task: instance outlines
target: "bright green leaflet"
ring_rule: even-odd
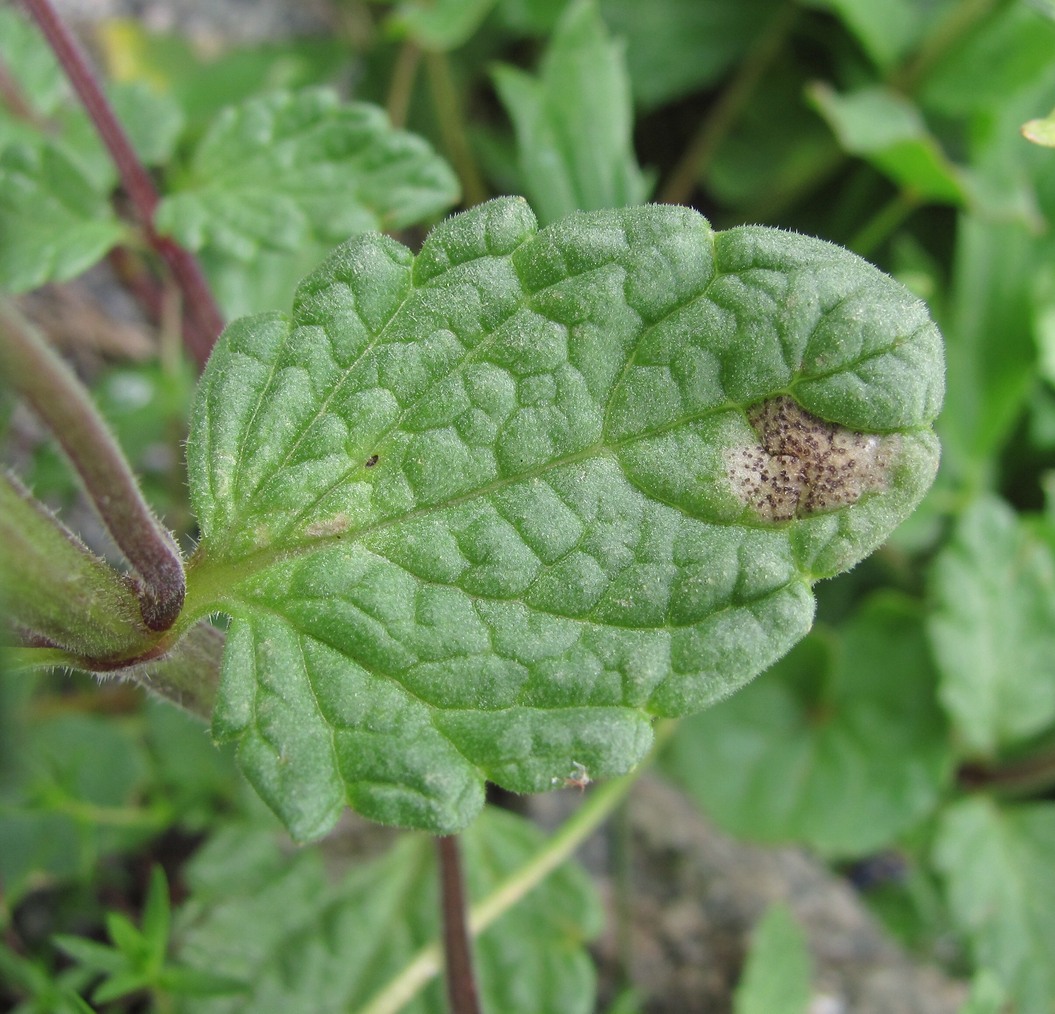
[[[770,908],[754,930],[752,944],[735,996],[735,1014],[768,1014],[778,1010],[786,1014],[806,1014],[810,1004],[811,960],[804,932],[786,905],[777,904]]]
[[[923,496],[937,464],[937,444],[929,427],[942,398],[941,339],[921,303],[861,259],[824,242],[754,226],[716,234],[689,209],[661,206],[577,214],[540,232],[525,201],[501,198],[450,219],[431,234],[418,255],[376,234],[352,239],[300,286],[291,318],[272,313],[238,321],[226,330],[206,370],[193,412],[188,469],[203,540],[189,576],[188,618],[219,610],[232,616],[213,728],[220,739],[237,739],[239,760],[255,786],[299,839],[324,834],[347,803],[371,819],[445,832],[467,825],[482,805],[485,778],[519,793],[549,790],[583,768],[592,778],[627,771],[649,748],[651,718],[699,710],[753,678],[807,632],[813,616],[812,582],[850,567],[874,548]],[[885,478],[850,504],[767,520],[727,475],[738,474],[744,488],[758,437],[747,414],[782,394],[817,416],[876,435]]]

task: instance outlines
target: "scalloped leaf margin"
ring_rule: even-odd
[[[189,608],[232,617],[213,729],[220,740],[237,740],[240,763],[253,784],[300,840],[324,834],[347,804],[371,819],[445,834],[465,826],[482,806],[485,779],[520,793],[628,771],[649,749],[653,717],[695,712],[722,698],[772,664],[809,630],[813,614],[812,582],[847,569],[874,549],[923,497],[936,469],[939,448],[930,428],[944,393],[941,338],[922,304],[897,283],[851,253],[819,240],[756,226],[716,233],[691,209],[656,206],[576,214],[541,231],[524,200],[497,199],[450,219],[433,231],[418,256],[383,235],[359,236],[344,245],[299,287],[291,316],[264,314],[229,326],[203,376],[193,416],[188,465],[203,541],[189,577]],[[806,497],[788,511],[763,511],[759,492],[817,435],[826,446],[877,447],[871,478],[840,499]],[[816,424],[767,449],[764,421],[789,416]],[[743,477],[760,452],[770,477],[753,485]]]

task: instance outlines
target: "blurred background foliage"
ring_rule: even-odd
[[[574,211],[653,201],[693,204],[719,229],[749,221],[802,231],[849,247],[894,274],[929,304],[947,339],[948,395],[939,426],[945,454],[937,483],[921,509],[870,561],[820,588],[816,630],[780,664],[738,695],[681,725],[661,764],[719,825],[754,841],[803,843],[849,872],[891,930],[918,952],[975,981],[969,1011],[1050,1012],[1055,1004],[1055,511],[1055,162],[1048,116],[1055,105],[1055,7],[1047,0],[471,0],[335,1],[325,9],[325,34],[236,45],[108,17],[87,30],[118,110],[165,194],[196,194],[195,170],[228,107],[320,85],[384,108],[395,125],[430,140],[458,176],[418,220],[501,193],[524,193],[545,223]],[[55,977],[48,933],[96,932],[104,909],[143,905],[150,863],[176,871],[204,838],[211,843],[179,887],[177,958],[199,968],[228,906],[248,906],[276,863],[258,835],[272,826],[194,720],[121,687],[63,675],[0,678],[0,922],[21,940],[0,965],[22,1010],[85,1010],[77,992],[101,972],[87,957]],[[113,204],[114,174],[35,31],[11,9],[0,8],[0,52],[12,82],[0,101],[0,286],[19,292],[70,280],[122,243],[124,271],[135,274],[141,252]],[[79,312],[67,312],[59,331],[168,525],[192,540],[180,449],[193,382],[163,315],[151,340],[101,341]],[[292,243],[273,233],[247,202],[237,243],[195,242],[228,315],[288,306],[294,284],[334,243],[322,226],[342,196],[322,190]],[[60,457],[10,400],[1,403],[8,452],[34,490],[57,508],[76,511],[77,492]],[[227,983],[141,972],[135,981],[159,1002],[185,1004],[196,989],[220,1010],[239,1009]],[[277,947],[258,909],[240,969],[243,990]],[[797,961],[801,941],[775,921],[763,938],[773,961]],[[577,966],[538,981],[588,1000],[591,977]],[[225,897],[220,840],[251,858]],[[306,206],[294,174],[273,180],[295,216]],[[478,831],[477,849],[527,832],[497,823]],[[268,994],[276,1010],[298,998],[292,971]],[[563,1009],[530,992],[495,1010]],[[592,914],[559,929],[577,948],[592,931]],[[378,867],[375,885],[406,875],[406,858]],[[422,937],[424,915],[409,914],[403,941]],[[423,230],[379,218],[413,245]],[[362,883],[348,881],[339,895],[361,905]],[[169,212],[169,227],[179,235],[182,203]],[[740,1009],[763,1009],[743,986]],[[301,858],[295,876],[322,875]],[[578,894],[589,890],[578,881],[553,888]]]

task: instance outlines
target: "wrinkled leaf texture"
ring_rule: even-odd
[[[188,464],[203,540],[189,580],[192,612],[222,611],[232,616],[213,730],[238,742],[239,761],[256,788],[301,840],[324,834],[347,803],[371,819],[445,833],[466,825],[482,806],[485,778],[518,793],[550,789],[583,767],[592,778],[627,771],[651,743],[651,718],[700,710],[763,671],[807,632],[813,616],[812,582],[850,567],[881,542],[924,494],[936,467],[937,445],[929,427],[942,397],[941,339],[921,303],[862,259],[821,241],[757,226],[716,233],[691,209],[663,206],[581,213],[540,231],[525,201],[509,198],[484,203],[434,229],[418,256],[378,234],[351,239],[300,285],[291,318],[275,313],[240,320],[227,328],[205,372],[193,414]],[[746,409],[783,393],[815,415],[868,433],[897,434],[889,484],[846,507],[768,523],[743,503],[727,478],[726,450],[755,441]]]

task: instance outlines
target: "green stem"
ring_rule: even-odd
[[[67,366],[9,301],[0,303],[0,373],[43,420],[63,448],[112,537],[139,576],[138,596],[143,620],[151,631],[166,631],[178,618],[186,592],[181,554],[170,534],[161,526],[146,503],[123,453],[80,382]]]
[[[723,140],[747,104],[765,72],[779,51],[798,16],[798,7],[788,2],[776,15],[765,30],[759,36],[740,64],[737,72],[711,108],[708,115],[671,173],[659,196],[660,203],[682,204],[688,201]]]
[[[415,80],[422,55],[421,50],[415,43],[408,41],[400,49],[393,71],[386,108],[393,127],[401,128],[405,126]]]
[[[471,935],[477,936],[520,901],[575,852],[625,798],[638,779],[672,735],[677,724],[673,719],[658,722],[655,731],[655,742],[649,757],[630,773],[599,786],[591,792],[583,806],[550,838],[543,849],[500,884],[484,899],[471,907],[468,922]],[[442,953],[440,943],[434,941],[420,950],[401,972],[359,1009],[358,1014],[397,1014],[442,968]]]
[[[920,205],[921,201],[918,193],[909,189],[902,189],[873,215],[853,236],[848,243],[849,248],[863,257],[870,257],[877,247],[891,235]]]
[[[473,156],[461,107],[461,101],[451,75],[449,63],[443,53],[426,51],[425,61],[439,128],[448,154],[462,184],[463,192],[463,203],[467,206],[473,206],[486,200],[489,196]]]

